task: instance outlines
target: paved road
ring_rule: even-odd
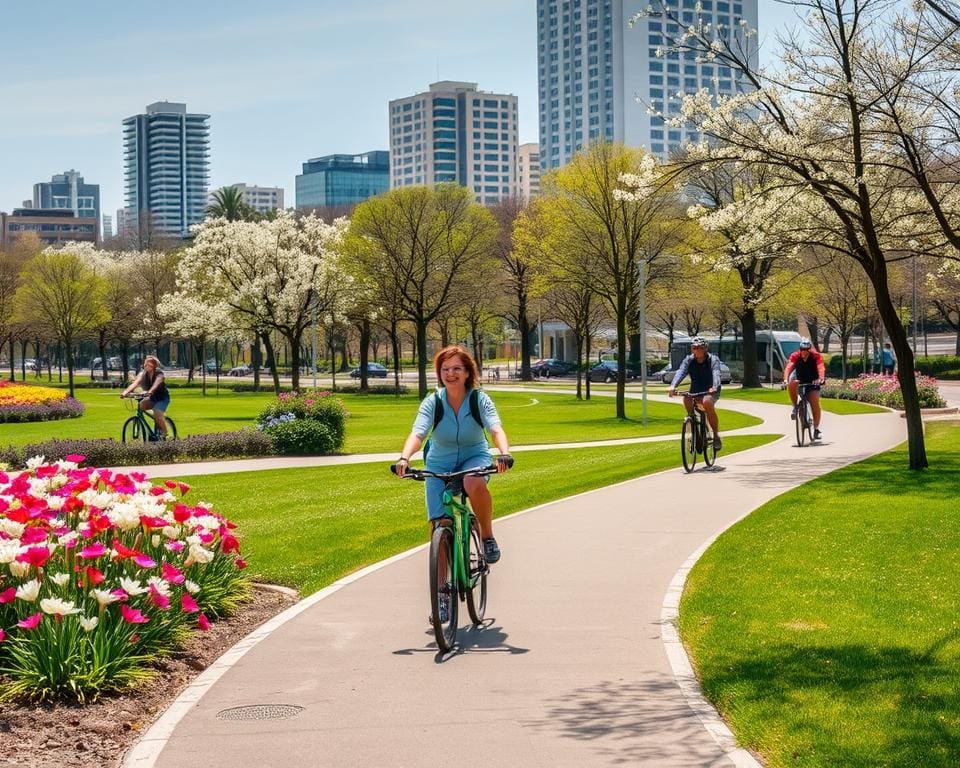
[[[440,660],[427,624],[426,553],[423,548],[299,604],[297,614],[247,651],[204,695],[201,679],[181,700],[185,718],[161,720],[128,757],[126,765],[170,768],[271,766],[431,766],[466,762],[495,766],[722,766],[731,764],[681,695],[662,643],[661,610],[671,579],[693,551],[752,509],[789,488],[904,440],[904,422],[895,413],[825,418],[826,444],[798,449],[788,440],[720,459],[721,471],[686,475],[673,470],[560,501],[497,522],[504,557],[491,574],[490,624],[480,632],[461,631],[462,653]],[[248,705],[292,705],[304,708],[297,717],[279,720],[236,721],[217,717],[223,710]],[[781,428],[789,426],[786,407],[742,401],[735,405]]]

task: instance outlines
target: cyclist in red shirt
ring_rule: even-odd
[[[784,371],[783,384],[789,388],[789,394],[793,407],[791,418],[796,420],[798,407],[798,388],[799,384],[815,385],[808,389],[808,398],[813,412],[814,424],[814,439],[818,440],[823,439],[819,427],[821,419],[819,388],[825,381],[825,365],[821,354],[814,348],[809,338],[803,338],[800,343],[799,349],[790,355]]]

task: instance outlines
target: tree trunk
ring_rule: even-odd
[[[260,339],[259,335],[255,334],[251,349],[251,360],[254,378],[253,381],[254,391],[259,393],[261,384],[260,380],[261,376],[262,356],[260,344]]]
[[[279,375],[277,367],[277,363],[269,332],[264,332],[260,334],[267,354],[267,360],[273,381],[275,394],[280,395],[280,386]]]
[[[394,366],[395,394],[398,398],[400,395],[400,343],[398,331],[396,322],[391,322],[390,335]]]
[[[626,419],[625,406],[625,388],[627,368],[627,349],[626,322],[627,310],[625,298],[618,301],[617,313],[617,375],[616,398],[616,418],[621,419]]]
[[[590,333],[588,329],[585,335],[584,355],[585,361],[585,399],[590,401],[591,395],[591,383],[589,377],[589,373],[592,349],[592,341]]]
[[[579,401],[583,399],[582,383],[583,373],[583,353],[584,349],[583,334],[577,331],[575,335],[576,341],[577,380],[576,389],[576,397]]]
[[[520,380],[529,382],[532,381],[532,377],[530,365],[531,347],[530,340],[530,327],[526,309],[526,300],[524,296],[520,304],[518,314],[518,329],[520,336],[520,361],[521,365],[520,374]]]
[[[367,366],[369,361],[370,331],[370,324],[368,318],[363,318],[359,326],[360,337],[359,341],[360,347],[359,354],[360,376],[360,391],[365,392],[369,390]]]
[[[848,346],[849,342],[850,332],[848,331],[840,334],[841,347],[841,358],[842,380],[846,382],[847,378]]]
[[[68,391],[70,398],[74,397],[74,360],[72,339],[68,337],[63,340],[66,348],[68,375]],[[39,359],[36,364],[39,371]]]
[[[743,335],[743,388],[757,388],[762,386],[759,375],[757,355],[756,328],[756,317],[755,310],[751,308],[745,308],[740,317]]]
[[[922,419],[914,370],[914,357],[905,328],[900,322],[896,309],[887,290],[886,275],[878,275],[879,288],[875,282],[877,307],[889,336],[897,361],[897,372],[904,404],[907,432],[910,469],[922,469],[928,466],[925,450]]]
[[[416,337],[418,380],[418,389],[419,397],[422,401],[427,395],[426,369],[427,357],[427,322],[421,318],[417,318],[415,322],[416,330]]]
[[[285,336],[288,343],[290,356],[291,370],[291,387],[294,392],[298,392],[300,388],[300,343],[302,334],[302,330],[298,331],[292,332]]]

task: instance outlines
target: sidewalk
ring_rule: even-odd
[[[307,598],[276,621],[277,627],[238,659],[203,674],[126,758],[125,766],[174,768],[258,766],[275,767],[433,766],[461,762],[498,766],[721,766],[734,764],[700,722],[678,686],[664,646],[661,613],[671,580],[692,553],[750,510],[790,488],[903,441],[905,424],[895,413],[858,416],[824,416],[825,444],[798,449],[789,437],[760,448],[718,459],[719,471],[667,471],[535,508],[497,522],[497,533],[504,555],[491,574],[487,627],[480,632],[461,631],[462,652],[440,663],[427,621],[426,550],[422,547]],[[790,424],[786,406],[736,401],[724,405],[768,419],[765,431],[786,431]],[[224,711],[247,706],[303,708],[287,719],[231,719],[234,714],[271,715],[276,709]],[[179,707],[187,713],[178,723],[173,716]],[[224,672],[207,691],[206,681]]]

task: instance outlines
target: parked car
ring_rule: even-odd
[[[368,378],[386,378],[388,371],[383,365],[373,362],[367,363],[367,374]],[[361,370],[359,366],[350,371],[349,375],[353,378],[360,378]]]
[[[594,365],[587,373],[588,379],[592,382],[612,382],[616,380],[618,372],[618,365],[616,360],[603,360]],[[640,374],[639,366],[628,362],[626,374],[628,380],[639,378]]]
[[[671,384],[676,372],[671,363],[666,368],[654,375],[666,384]],[[721,384],[729,384],[732,380],[732,374],[730,369],[724,362],[720,361],[721,379]]]
[[[232,376],[244,376],[248,375],[252,373],[252,369],[246,363],[241,363],[241,364],[232,368],[228,370],[227,375]]]
[[[575,365],[571,363],[554,358],[546,358],[538,361],[531,365],[531,372],[534,376],[545,377],[566,375],[575,369]]]

